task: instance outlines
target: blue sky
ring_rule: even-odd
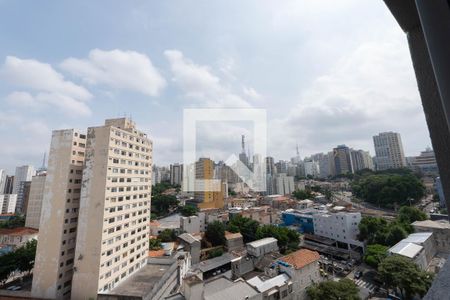
[[[159,165],[182,160],[182,113],[184,108],[231,107],[251,107],[268,109],[268,153],[279,159],[288,159],[295,155],[295,145],[299,144],[302,156],[328,151],[339,143],[373,152],[372,136],[381,131],[393,130],[402,133],[406,155],[416,155],[430,143],[405,37],[382,1],[341,0],[313,1],[306,0],[262,1],[11,1],[0,0],[0,133],[6,143],[0,146],[0,167],[12,171],[16,165],[29,163],[39,166],[43,153],[48,149],[51,130],[63,128],[84,128],[101,124],[105,118],[129,115],[154,139],[154,162]],[[240,133],[252,134],[250,128],[237,124],[216,124],[200,130],[202,142],[198,153],[220,159],[240,150]]]

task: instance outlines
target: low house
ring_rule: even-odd
[[[402,240],[388,250],[388,253],[393,254],[397,254],[406,257],[410,259],[415,263],[422,269],[426,270],[429,264],[436,253],[436,248],[434,243],[433,234],[432,232],[423,232],[419,233],[415,233],[411,234],[406,238]]]
[[[278,252],[279,250],[276,239],[272,237],[267,237],[269,238],[265,238],[251,242],[246,244],[246,248],[249,255],[256,257],[261,257],[268,253],[273,252]]]
[[[16,248],[20,247],[24,245],[29,241],[34,240],[32,239],[38,240],[38,230],[30,228],[24,227],[19,228],[7,229],[0,229],[0,245],[4,245],[9,246]]]

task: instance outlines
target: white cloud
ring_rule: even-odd
[[[328,151],[338,144],[346,143],[350,146],[372,150],[372,135],[382,131],[390,130],[400,132],[404,142],[420,136],[420,140],[428,140],[423,113],[407,46],[402,37],[399,33],[386,32],[384,39],[373,41],[366,41],[341,58],[328,72],[316,78],[308,89],[304,90],[299,97],[297,105],[285,118],[281,118],[272,123],[269,128],[272,151],[279,155],[292,153],[296,143],[300,141],[300,146],[308,153]],[[417,145],[413,151],[417,151],[425,145]]]
[[[177,50],[166,50],[164,53],[170,64],[171,70],[173,74],[173,81],[178,85],[188,98],[197,100],[200,105],[208,107],[250,107],[250,104],[239,96],[230,91],[228,88],[224,87],[219,77],[215,76],[209,67],[196,64],[184,56],[182,52]]]
[[[6,96],[5,100],[11,105],[14,106],[24,107],[28,107],[28,108],[37,106],[37,104],[34,98],[31,94],[27,92],[23,92],[15,91]]]
[[[46,92],[54,92],[66,95],[75,99],[83,101],[90,99],[92,96],[88,90],[81,86],[77,85],[70,81],[65,80],[63,75],[54,70],[51,65],[32,59],[22,59],[12,56],[7,56],[3,67],[0,72],[0,76],[13,84],[23,87]]]
[[[136,91],[151,96],[158,96],[166,85],[166,81],[154,66],[149,58],[144,54],[139,53],[135,51],[125,51],[117,49],[109,51],[94,49],[90,51],[87,59],[69,58],[64,60],[60,65],[62,69],[80,78],[84,81],[90,84],[95,85],[103,84],[115,88]]]
[[[24,91],[15,91],[6,96],[6,101],[10,106],[27,107],[40,107],[44,105],[48,105],[56,108],[68,115],[86,116],[92,114],[86,102],[92,98],[92,94],[85,88],[70,81],[65,80],[63,75],[54,70],[52,66],[32,59],[22,59],[9,55],[0,71],[0,77],[19,87],[34,91],[34,94]]]
[[[261,98],[261,96],[254,88],[250,87],[245,87],[244,85],[243,89],[243,93],[248,97],[256,100]]]

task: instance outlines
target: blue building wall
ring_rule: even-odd
[[[313,219],[312,215],[300,214],[292,212],[283,212],[282,215],[283,226],[297,226],[299,227],[299,231],[303,233],[314,234],[314,230]]]

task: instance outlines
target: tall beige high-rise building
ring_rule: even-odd
[[[151,187],[152,143],[144,133],[137,130],[135,124],[127,118],[105,120],[105,126],[88,128],[85,167],[83,173],[83,186],[82,190],[76,247],[75,264],[71,295],[72,299],[95,299],[99,293],[107,293],[145,265],[147,261],[149,234],[149,228],[148,224],[150,213]]]
[[[212,185],[205,187],[205,191],[199,191],[194,193],[195,201],[199,202],[197,206],[201,209],[216,208],[224,208],[224,196],[223,185],[221,184],[219,189],[221,191],[214,191],[214,186]],[[208,158],[200,158],[195,164],[195,169],[196,179],[206,180],[210,180],[214,179],[214,161]]]
[[[39,237],[33,274],[32,291],[32,296],[37,298],[64,299],[70,298],[74,261],[81,188],[82,169],[84,164],[86,136],[78,131],[70,129],[53,131],[49,155],[48,170],[45,182],[44,193],[39,229]]]
[[[32,178],[29,197],[26,218],[25,222],[25,226],[30,228],[39,229],[40,219],[42,206],[44,195],[45,185],[46,173],[44,173],[33,177]]]
[[[383,170],[395,168],[401,168],[406,166],[406,161],[403,148],[401,137],[399,133],[391,132],[384,132],[373,137],[374,145],[376,156],[375,161],[377,170]]]

